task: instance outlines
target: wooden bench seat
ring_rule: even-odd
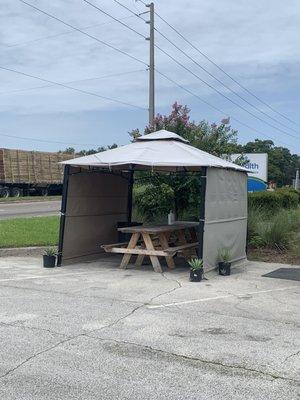
[[[177,253],[181,251],[183,251],[189,249],[196,248],[199,244],[198,242],[194,242],[192,243],[187,243],[182,245],[166,248],[168,249],[164,249],[164,252],[169,253],[167,254],[173,256]]]
[[[198,246],[198,242],[191,243],[187,243],[179,246],[170,247],[165,249],[156,249],[150,250],[145,248],[141,246],[137,246],[131,249],[123,246],[128,246],[128,242],[123,242],[119,243],[104,245],[100,246],[107,252],[126,254],[145,255],[153,255],[166,257],[167,256],[175,256],[178,252],[183,251],[189,249],[195,248]]]
[[[118,242],[120,243],[109,244],[101,245],[102,248],[107,252],[111,252],[111,249],[115,247],[121,247],[125,246],[127,247],[129,242]]]

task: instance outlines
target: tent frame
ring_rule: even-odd
[[[199,167],[197,171],[181,170],[179,171],[184,173],[193,172],[199,172],[200,184],[200,196],[201,200],[199,210],[199,214],[198,237],[199,245],[197,249],[197,254],[199,258],[203,259],[203,245],[204,235],[205,213],[206,177],[207,179],[207,167]],[[62,195],[61,212],[59,234],[59,241],[58,250],[57,265],[61,266],[63,262],[63,247],[65,228],[67,206],[68,190],[69,177],[72,175],[71,169],[71,165],[66,164],[64,167],[63,188]],[[132,204],[133,196],[134,174],[135,171],[145,171],[145,170],[136,165],[132,164],[126,170],[127,175],[129,172],[129,177],[123,177],[128,180],[127,208],[127,222],[132,222]],[[91,172],[103,172],[103,173],[122,176],[122,169],[111,170],[107,168],[99,167],[89,167],[87,168],[79,167],[79,174],[83,170],[87,170]],[[168,172],[175,173],[178,171],[162,169],[164,170],[155,169],[155,172],[164,173]],[[146,170],[150,171],[153,169],[148,167]]]

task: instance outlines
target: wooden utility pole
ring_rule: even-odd
[[[149,7],[150,13],[150,19],[145,23],[148,23],[150,27],[150,34],[147,40],[149,40],[149,96],[149,125],[153,125],[155,114],[155,74],[154,51],[154,3],[152,2],[145,7]]]

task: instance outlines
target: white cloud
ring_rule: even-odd
[[[156,2],[156,10],[204,52],[250,89],[261,94],[265,98],[272,98],[272,92],[283,93],[282,97],[289,101],[289,89],[293,90],[299,83],[298,67],[300,59],[299,38],[300,4],[298,0],[281,1],[277,0],[212,0],[204,3],[198,0],[178,1],[165,0]],[[1,26],[0,39],[0,65],[58,82],[65,82],[140,69],[142,65],[59,23],[18,1],[2,0],[0,15]],[[3,112],[30,114],[64,112],[80,112],[98,110],[117,110],[123,106],[62,88],[52,87],[20,92],[14,90],[43,85],[43,82],[0,70],[0,107]],[[148,58],[148,42],[121,26],[80,0],[27,0],[38,7],[80,28],[91,27],[85,31],[146,62]],[[147,106],[148,79],[146,71],[123,76],[71,84],[75,87],[142,106]],[[212,102],[219,104],[220,98],[157,50],[156,57],[157,68]],[[204,66],[228,83],[232,83],[185,43],[156,16],[156,26]],[[181,91],[157,76],[157,108],[167,106]],[[157,35],[157,43],[200,76],[224,92],[227,91]],[[111,0],[92,0],[95,4],[121,19],[130,15]],[[145,35],[148,35],[148,25],[133,16],[123,21]],[[142,12],[147,10],[142,3],[131,0],[120,0],[133,10]],[[231,109],[233,105],[224,103],[222,108]],[[181,93],[181,99],[189,100],[187,94]],[[280,99],[280,104],[284,109],[284,100]],[[37,40],[49,36],[54,36],[47,39]],[[274,102],[279,102],[278,95]]]

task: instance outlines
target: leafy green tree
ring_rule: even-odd
[[[263,140],[255,139],[255,142],[248,142],[246,145],[242,146],[242,151],[246,153],[268,153],[268,179],[276,182],[278,186],[290,185],[292,184],[292,180],[295,176],[296,168],[300,168],[300,159],[299,155],[295,154],[291,154],[290,150],[284,147],[279,147],[275,146],[272,140]]]
[[[98,149],[81,150],[77,152],[75,152],[75,149],[70,147],[70,148],[65,149],[64,151],[59,151],[61,152],[69,154],[74,154],[74,153],[78,156],[84,156],[93,154],[116,148],[118,147],[117,144],[113,143],[115,144],[109,145],[107,147],[103,146],[96,148]]]
[[[153,125],[147,125],[142,133],[136,128],[129,133],[133,140],[142,135],[157,131],[163,129],[174,132],[188,140],[191,145],[205,151],[218,156],[228,153],[236,152],[237,146],[237,131],[230,128],[230,118],[223,119],[219,124],[211,124],[203,120],[198,123],[190,120],[190,109],[186,106],[181,105],[176,102],[172,105],[171,113],[167,115],[158,114],[154,120]],[[137,174],[137,182],[142,182],[143,189],[137,189],[137,193],[147,193],[148,202],[150,197],[151,189],[155,186],[160,186],[157,191],[152,190],[153,197],[157,196],[157,193],[166,193],[169,200],[166,205],[155,206],[155,199],[150,201],[152,214],[166,215],[172,208],[176,214],[181,216],[189,210],[191,214],[197,216],[199,203],[199,179],[198,174],[194,173],[186,174],[168,174],[148,173],[142,172]],[[137,196],[135,203],[140,211],[144,213],[145,207],[141,196]],[[173,199],[170,203],[170,195]]]
[[[71,147],[67,147],[69,148],[64,149],[66,150],[60,151],[59,152],[67,154],[73,154],[75,153],[75,149]]]
[[[203,120],[198,123],[190,120],[190,109],[186,106],[181,105],[175,102],[169,115],[164,115],[159,114],[155,117],[153,125],[146,126],[142,134],[139,129],[135,129],[130,132],[129,133],[133,140],[142,135],[157,131],[163,129],[176,133],[189,141],[191,145],[216,156],[220,156],[225,153],[228,154],[236,151],[237,147],[237,131],[232,129],[230,125],[230,118],[224,118],[219,125],[213,123],[211,124],[204,120]]]

